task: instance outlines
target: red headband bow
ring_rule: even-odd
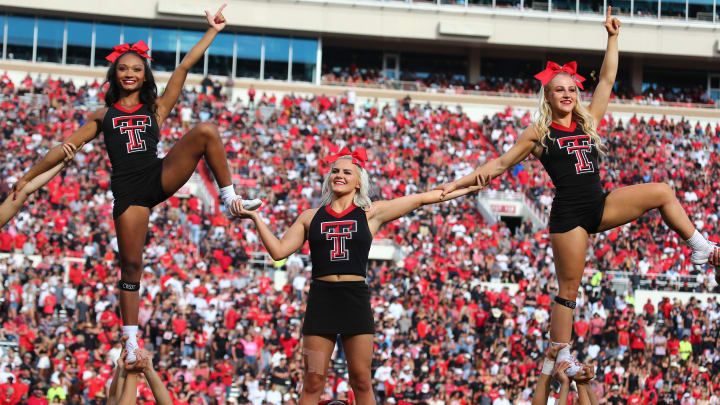
[[[358,148],[351,152],[348,147],[344,147],[339,153],[334,155],[329,156],[324,160],[328,163],[332,163],[336,161],[340,158],[344,156],[351,156],[353,163],[363,168],[365,163],[367,160],[367,154],[365,148]]]
[[[543,85],[547,85],[551,81],[553,77],[559,73],[568,73],[572,78],[580,89],[584,89],[581,83],[587,79],[577,74],[577,63],[573,61],[561,66],[554,62],[548,61],[545,69],[534,76],[536,79],[540,80]]]
[[[131,45],[127,43],[118,45],[113,47],[113,52],[105,58],[113,64],[120,56],[129,51],[133,51],[137,53],[141,56],[148,59],[152,60],[148,54],[149,48],[146,43],[142,39],[131,46]]]

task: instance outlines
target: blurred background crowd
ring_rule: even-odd
[[[530,222],[488,224],[479,211],[474,196],[420,209],[384,227],[375,238],[393,244],[403,260],[371,262],[368,269],[375,319],[374,387],[382,404],[490,404],[499,399],[528,405],[546,346],[551,298],[557,290],[547,229],[535,229]],[[273,263],[266,256],[255,230],[247,221],[231,219],[194,196],[171,199],[153,210],[146,252],[140,313],[141,337],[176,404],[296,404],[301,378],[300,331],[310,276],[307,246],[284,262]],[[328,168],[321,159],[345,146],[368,148],[373,199],[387,199],[424,190],[449,181],[507,150],[531,120],[529,112],[509,110],[473,121],[459,107],[416,104],[409,97],[388,105],[339,97],[256,94],[252,103],[228,101],[221,83],[206,91],[187,91],[161,131],[160,151],[164,151],[192,125],[207,120],[219,125],[235,180],[242,194],[264,199],[263,214],[280,236],[303,210],[318,205],[322,176]],[[104,404],[115,359],[120,355],[116,254],[108,164],[101,142],[93,142],[77,154],[76,163],[31,197],[25,209],[0,232],[0,253],[19,253],[1,258],[0,404],[41,403]],[[597,377],[591,386],[605,404],[720,404],[720,303],[716,300],[636,302],[632,293],[641,287],[667,291],[720,292],[710,269],[696,269],[689,263],[689,251],[653,212],[632,224],[591,238],[585,281],[575,314],[574,337],[579,360],[595,366]],[[606,190],[641,182],[661,181],[673,186],[697,227],[716,243],[719,226],[716,208],[720,203],[720,128],[656,117],[634,117],[623,121],[608,115],[597,128],[609,150],[602,158],[601,179]],[[0,197],[5,198],[14,181],[51,147],[79,127],[104,97],[100,83],[79,84],[45,77],[14,83],[4,76],[0,99]],[[529,159],[492,183],[491,190],[522,191],[540,210],[548,212],[554,191],[539,162]],[[352,399],[340,346],[335,352],[325,398]],[[619,290],[609,270],[626,273],[629,281]],[[141,403],[152,403],[147,386],[139,385]]]

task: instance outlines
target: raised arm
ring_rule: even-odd
[[[105,108],[95,111],[87,122],[65,140],[63,144],[60,144],[52,148],[40,161],[21,177],[13,187],[13,192],[17,193],[21,190],[32,180],[42,173],[47,172],[67,158],[67,155],[63,147],[64,143],[73,145],[75,149],[97,137],[101,130],[100,123],[104,117],[107,108]]]
[[[147,359],[147,363],[143,369],[143,373],[153,394],[153,396],[157,405],[172,405],[172,401],[168,391],[165,385],[157,373],[154,369],[152,361],[152,354],[144,349],[139,349],[135,351],[142,357]]]
[[[557,354],[561,348],[565,347],[565,345],[558,345],[556,346],[550,345],[546,353],[543,365],[531,403],[533,405],[546,405],[548,401],[548,397],[550,392],[551,378],[557,356]]]
[[[611,16],[611,7],[608,6],[606,14],[606,21],[604,25],[608,34],[607,47],[600,73],[598,83],[595,89],[589,110],[594,119],[596,124],[601,121],[606,111],[615,81],[618,67],[618,36],[621,23],[617,18]]]
[[[554,375],[555,379],[561,383],[561,386],[556,405],[565,405],[567,404],[570,385],[570,378],[564,373],[571,365],[569,362],[565,361],[558,364],[555,371]]]
[[[226,21],[222,13],[227,4],[223,4],[214,15],[205,10],[207,20],[209,27],[204,35],[200,40],[186,55],[173,72],[164,92],[157,100],[159,121],[164,121],[176,103],[181,92],[189,70],[200,60],[214,39],[218,32],[225,28]]]
[[[493,179],[501,175],[510,168],[524,160],[533,150],[537,145],[540,139],[540,135],[535,126],[532,125],[525,129],[516,142],[509,150],[499,157],[486,163],[482,166],[471,173],[459,179],[441,186],[438,189],[443,191],[442,198],[445,199],[448,194],[455,190],[477,185],[484,187]]]
[[[234,211],[237,212],[239,217],[252,219],[256,226],[261,239],[272,259],[277,261],[286,258],[301,248],[306,239],[306,230],[309,225],[316,210],[308,210],[302,213],[284,235],[279,239],[275,236],[270,228],[260,216],[258,212],[245,210],[242,206],[240,200],[236,200],[233,204]]]
[[[120,357],[117,359],[115,371],[111,384],[108,390],[107,397],[107,405],[115,405],[119,402],[120,398],[124,385],[125,377],[124,360],[127,352],[123,343],[123,348],[121,352]],[[125,336],[123,340],[127,340]]]
[[[137,398],[137,392],[138,374],[133,372],[128,372],[125,379],[124,384],[121,391],[121,396],[117,404],[120,405],[132,405],[136,404]]]

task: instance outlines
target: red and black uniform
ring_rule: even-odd
[[[112,167],[111,188],[114,197],[113,218],[117,218],[131,205],[137,205],[151,208],[169,197],[163,192],[161,184],[162,160],[157,157],[157,145],[159,141],[159,127],[154,115],[148,106],[141,104],[130,110],[126,109],[116,103],[108,108],[102,123],[102,128],[105,143]]]
[[[342,213],[335,213],[328,205],[318,209],[311,222],[308,237],[311,256],[313,280],[311,284],[302,332],[309,335],[330,334],[374,334],[373,315],[370,304],[370,291],[365,281],[330,282],[316,279],[321,276],[347,274],[365,276],[372,236],[368,225],[365,210],[352,205]]]
[[[596,233],[601,221],[604,210],[605,199],[609,193],[603,191],[600,181],[598,163],[598,150],[591,137],[585,133],[574,120],[569,128],[553,123],[550,127],[550,137],[547,141],[547,145],[543,150],[540,160],[555,185],[555,196],[553,200],[549,223],[550,233],[563,233],[571,230],[579,226],[583,227],[589,234]]]

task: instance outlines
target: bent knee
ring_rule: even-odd
[[[218,128],[214,124],[208,123],[201,123],[195,127],[198,132],[205,137],[212,138],[219,138],[219,132]]]
[[[656,183],[656,191],[658,199],[665,202],[669,200],[676,199],[676,195],[675,191],[669,184],[665,183]]]

